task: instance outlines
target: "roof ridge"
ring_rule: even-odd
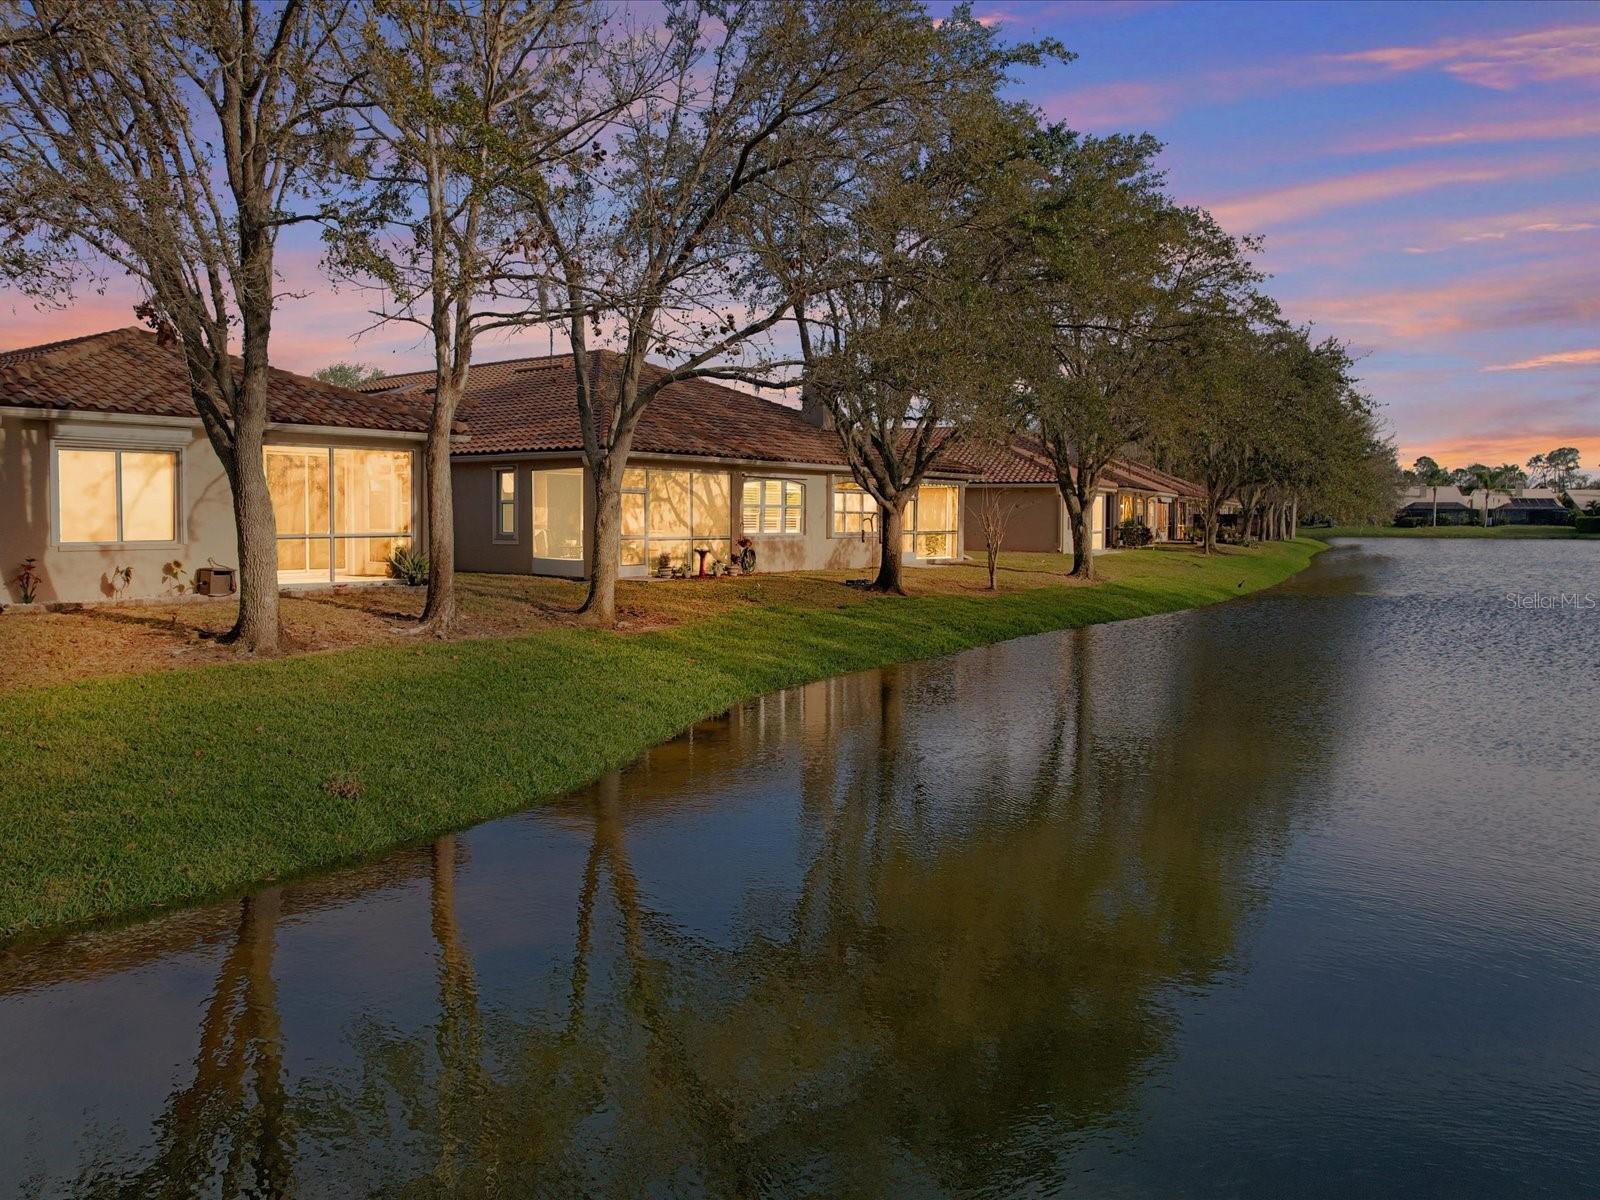
[[[102,352],[141,334],[155,334],[136,326],[128,326],[13,350],[0,353],[0,376],[12,384],[25,386],[42,382],[47,372]]]

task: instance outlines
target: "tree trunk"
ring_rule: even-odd
[[[616,625],[616,589],[620,564],[620,508],[621,480],[625,459],[612,452],[591,468],[595,515],[594,529],[590,541],[591,562],[589,592],[580,610],[590,624],[610,628]]]
[[[988,590],[997,590],[997,562],[999,550],[998,544],[991,540],[986,543],[987,568],[988,574]]]
[[[1220,506],[1220,500],[1214,500],[1209,490],[1204,508],[1204,518],[1205,522],[1202,546],[1204,555],[1210,555],[1214,553],[1216,544],[1217,523]]]
[[[1079,492],[1075,483],[1059,486],[1066,504],[1072,539],[1073,565],[1068,577],[1089,581],[1094,579],[1092,548],[1090,544],[1092,505],[1096,502],[1092,490],[1087,499]]]
[[[1298,496],[1291,501],[1290,516],[1289,535],[1291,540],[1298,539]]]
[[[453,501],[450,459],[450,438],[456,404],[454,396],[436,395],[425,454],[427,481],[428,592],[421,618],[421,632],[442,638],[453,632],[457,617],[454,577]]]
[[[873,584],[873,590],[900,595],[906,595],[903,582],[903,567],[901,547],[906,499],[902,496],[894,506],[879,506],[882,518],[880,525],[881,551],[878,572]]]
[[[280,612],[275,519],[265,470],[264,449],[265,415],[257,417],[242,415],[235,421],[231,469],[228,473],[233,505],[239,555],[239,608],[236,623],[224,640],[238,644],[249,653],[276,654],[280,645]]]

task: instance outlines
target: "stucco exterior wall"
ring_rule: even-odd
[[[77,414],[50,419],[0,415],[0,596],[13,603],[21,599],[13,580],[23,558],[37,558],[43,578],[36,600],[42,603],[161,598],[177,594],[172,580],[163,577],[164,564],[182,562],[182,581],[192,585],[194,571],[211,564],[237,568],[238,554],[231,499],[224,470],[199,422],[172,418],[93,420]],[[56,534],[54,485],[55,449],[62,447],[168,450],[178,453],[177,522],[173,542],[150,545],[61,545]],[[287,428],[269,433],[268,441],[298,445],[420,449],[420,441],[381,434],[314,434]],[[413,460],[413,524],[419,544],[425,545],[420,503],[425,493],[423,456],[418,452]],[[119,593],[110,577],[122,567],[132,567],[132,582]]]
[[[1065,520],[1064,503],[1054,485],[985,487],[972,485],[966,489],[967,500],[964,516],[964,540],[970,552],[977,554],[985,551],[986,541],[982,523],[982,511],[986,496],[996,495],[1001,503],[1013,507],[1006,525],[1002,550],[1018,552],[1059,552],[1070,544],[1070,531]]]
[[[535,469],[570,468],[582,463],[576,456],[529,456],[461,457],[452,464],[455,508],[456,563],[458,570],[510,573],[589,575],[587,540],[594,518],[592,494],[585,488],[585,562],[566,564],[534,559],[531,548],[532,510],[531,472]],[[742,527],[741,499],[746,478],[800,481],[805,489],[803,531],[797,534],[764,534],[748,530],[757,554],[757,571],[864,570],[877,563],[876,538],[832,535],[830,499],[834,482],[848,476],[815,468],[766,466],[634,456],[629,465],[679,470],[726,471],[730,477],[730,527],[736,540]],[[495,538],[495,499],[496,471],[514,468],[517,482],[517,537],[503,540]]]

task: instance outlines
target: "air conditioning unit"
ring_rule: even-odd
[[[232,568],[220,567],[207,567],[196,570],[196,592],[201,595],[212,596],[223,596],[232,595],[236,589],[235,572]]]

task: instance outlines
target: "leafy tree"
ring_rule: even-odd
[[[1150,137],[1089,138],[1055,127],[1039,140],[1042,182],[1025,221],[1025,244],[1037,271],[1030,290],[1038,318],[1038,351],[1026,365],[1025,396],[1031,425],[1054,464],[1072,528],[1074,577],[1093,578],[1088,519],[1097,485],[1110,461],[1133,445],[1153,439],[1171,406],[1166,381],[1178,359],[1206,326],[1258,305],[1253,287],[1260,278],[1246,258],[1256,244],[1231,238],[1204,210],[1177,206],[1166,197],[1154,161],[1161,145]]]
[[[1450,485],[1453,477],[1452,473],[1439,466],[1435,460],[1428,456],[1420,456],[1413,465],[1412,476],[1419,485],[1430,488],[1432,492],[1432,526],[1438,526],[1438,487]]]
[[[348,388],[357,388],[366,383],[382,377],[385,373],[383,369],[375,365],[349,361],[338,361],[314,372],[313,377],[321,381]]]
[[[0,272],[42,301],[64,303],[79,285],[120,269],[145,292],[137,313],[165,339],[181,347],[196,411],[227,475],[239,541],[240,615],[229,637],[250,651],[271,652],[279,645],[276,529],[265,470],[269,337],[277,297],[273,256],[280,231],[294,223],[322,218],[332,207],[311,170],[317,155],[311,119],[341,103],[337,82],[327,79],[328,49],[346,8],[333,0],[290,0],[270,6],[251,0],[34,0],[0,9],[0,238]]]
[[[1528,474],[1534,485],[1563,492],[1578,486],[1581,478],[1579,451],[1573,447],[1561,447],[1540,455],[1535,455],[1527,463]]]
[[[1483,519],[1486,527],[1492,524],[1490,509],[1492,496],[1496,493],[1510,494],[1525,483],[1526,477],[1515,464],[1506,464],[1496,467],[1490,467],[1480,463],[1475,463],[1456,472],[1459,485],[1468,496],[1475,491],[1483,492]]]
[[[902,530],[907,506],[928,474],[973,436],[1007,429],[1014,410],[1013,366],[1023,352],[1025,298],[1015,266],[1009,214],[1021,200],[1031,116],[995,98],[1005,72],[1016,61],[1036,61],[1049,47],[1000,48],[992,32],[962,13],[936,30],[938,88],[883,115],[869,161],[838,164],[827,174],[810,170],[780,173],[755,221],[764,266],[793,309],[803,363],[802,407],[835,429],[856,482],[876,502],[881,553],[874,588],[902,592]]]

